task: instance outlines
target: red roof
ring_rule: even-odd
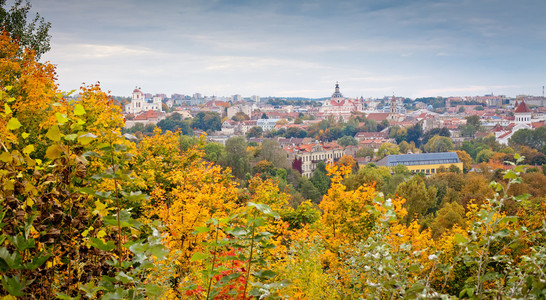
[[[157,113],[155,111],[151,110],[148,111],[139,115],[134,118],[134,120],[144,120],[157,119],[158,117]]]
[[[387,119],[390,114],[391,113],[371,113],[366,116],[367,119],[377,121],[375,122],[380,122]]]
[[[498,137],[499,138],[503,138],[511,134],[512,132],[513,131],[508,131],[508,132]]]
[[[527,113],[532,112],[525,103],[523,100],[516,108],[515,111],[515,113]]]

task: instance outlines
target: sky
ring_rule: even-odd
[[[197,92],[210,96],[253,95],[287,97],[329,97],[333,92],[337,81],[346,97],[381,97],[394,95],[403,97],[468,96],[489,94],[513,96],[524,94],[541,96],[546,77],[546,0],[416,0],[406,1],[384,0],[269,0],[141,0],[31,0],[32,9],[51,23],[51,50],[41,58],[56,65],[60,88],[65,91],[79,88],[83,84],[101,83],[101,87],[117,96],[129,96],[136,85],[147,93],[183,94],[190,95]]]

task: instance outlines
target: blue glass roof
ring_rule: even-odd
[[[459,163],[460,161],[456,152],[442,152],[440,153],[432,153],[410,154],[394,155],[390,155],[386,157],[387,160],[386,165],[390,167],[393,166],[399,165],[399,164],[408,166],[413,165],[443,164],[450,164]]]

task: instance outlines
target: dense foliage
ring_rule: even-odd
[[[546,263],[545,233],[546,227],[545,174],[520,166],[524,159],[516,154],[509,171],[461,173],[450,169],[428,178],[410,175],[406,167],[390,169],[369,164],[359,170],[348,156],[335,165],[322,165],[308,181],[294,174],[277,144],[268,141],[261,147],[248,145],[243,138],[228,140],[225,147],[157,128],[136,143],[131,135],[122,135],[123,120],[120,107],[97,85],[81,87],[79,100],[72,100],[56,89],[53,65],[36,63],[33,51],[22,51],[6,33],[0,35],[0,106],[0,256],[1,296],[9,298],[112,299],[249,299],[257,297],[264,299],[429,298],[544,298],[546,291],[544,268]],[[214,114],[203,114],[196,123],[216,123]],[[291,191],[291,186],[299,188],[302,193]],[[385,152],[397,150],[385,146]]]

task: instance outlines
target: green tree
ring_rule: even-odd
[[[493,157],[494,153],[494,152],[488,149],[483,149],[477,154],[476,161],[479,163],[485,162],[486,163]]]
[[[204,131],[209,131],[207,130],[216,131],[220,131],[222,122],[220,117],[219,114],[211,112],[199,112],[193,120],[192,118],[192,126],[197,129],[200,129]]]
[[[249,156],[247,152],[247,144],[244,137],[239,136],[237,137],[232,137],[226,141],[225,152],[226,150],[225,160],[221,163],[223,166],[230,167],[234,176],[240,179],[244,179],[246,174],[250,172],[250,167]]]
[[[205,144],[204,149],[205,153],[204,158],[209,161],[217,163],[225,156],[225,148],[222,144],[210,142]]]
[[[256,126],[254,126],[248,130],[247,135],[246,133],[247,138],[258,138],[262,137],[263,131],[262,127]]]
[[[12,38],[19,41],[20,45],[25,48],[35,50],[37,61],[40,57],[40,56],[50,50],[50,39],[49,30],[51,26],[51,23],[46,21],[37,13],[32,21],[28,22],[27,15],[31,9],[31,5],[29,1],[26,1],[24,5],[22,0],[15,0],[14,4],[9,10],[5,8],[6,0],[0,0],[0,21],[2,28],[8,32]]]
[[[454,145],[452,141],[451,142],[451,138],[442,136],[436,135],[429,140],[427,144],[424,145],[424,150],[429,153],[438,152],[447,152],[454,149]]]
[[[358,173],[353,173],[348,176],[343,182],[346,187],[350,190],[355,190],[359,187],[363,185],[375,185],[377,190],[381,190],[386,183],[388,183],[391,177],[391,172],[389,168],[381,166],[382,167],[378,167],[374,164],[370,163],[359,169]]]
[[[330,179],[327,175],[326,166],[326,164],[322,161],[317,164],[317,168],[314,170],[313,174],[310,179],[310,180],[319,192],[322,195],[326,194],[330,186]]]
[[[459,128],[463,136],[472,137],[474,137],[477,131],[481,130],[481,122],[479,116],[476,115],[466,116],[466,124],[460,126]]]
[[[443,127],[444,128],[435,128],[428,131],[424,133],[422,139],[422,143],[425,144],[433,137],[437,135],[447,137],[451,137],[451,133],[450,132],[447,128]]]
[[[406,223],[410,223],[414,217],[418,217],[420,219],[425,216],[429,210],[433,209],[436,203],[436,193],[437,191],[435,187],[426,187],[423,177],[419,176],[414,176],[409,180],[401,183],[396,190],[396,194],[406,199],[405,206],[408,214],[405,218]]]
[[[356,157],[368,157],[373,158],[374,154],[375,153],[373,148],[363,147],[356,152]]]
[[[338,139],[337,142],[340,146],[345,147],[350,146],[348,145],[352,145],[354,146],[358,145],[358,142],[354,137],[350,136],[345,136],[343,137]]]
[[[395,155],[400,153],[400,150],[397,145],[391,143],[385,142],[387,143],[383,143],[379,148],[377,154],[378,157],[382,158],[388,155]]]
[[[410,143],[413,142],[418,148],[421,144],[420,138],[423,136],[423,131],[421,123],[418,123],[413,126],[407,129],[407,134],[406,141]]]
[[[545,145],[546,141],[546,127],[541,127],[535,130],[525,129],[521,129],[515,132],[509,140],[509,144],[512,146],[527,146],[538,150],[544,154],[546,154],[546,149]]]
[[[310,200],[314,203],[316,204],[320,203],[322,195],[320,192],[310,180],[304,177],[302,177],[301,181],[300,181],[297,189],[305,199],[309,199]]]

